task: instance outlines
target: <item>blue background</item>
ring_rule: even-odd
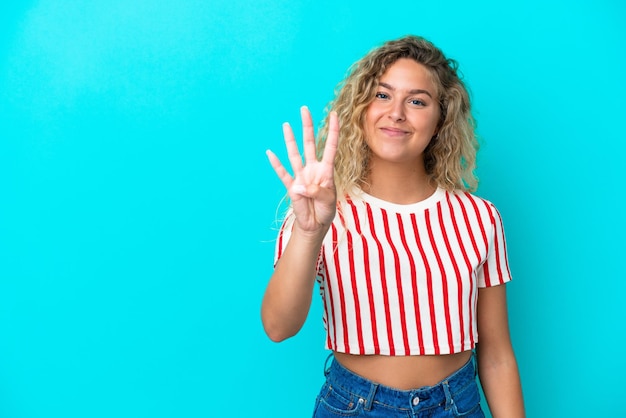
[[[623,162],[624,154],[626,8],[622,1],[466,1],[426,2],[213,0],[209,1],[100,0],[68,1],[5,1],[0,8],[0,418],[166,417],[307,417],[321,382],[324,352],[320,302],[316,296],[308,322],[297,337],[277,345],[264,336],[259,317],[260,301],[272,268],[278,206],[284,192],[264,156],[267,147],[284,156],[280,123],[290,121],[299,126],[299,105],[309,105],[317,121],[349,65],[380,42],[409,33],[425,35],[458,61],[472,91],[482,148],[479,158],[480,195],[494,201],[504,216],[514,280],[509,286],[510,321],[529,417],[614,416],[623,397],[625,310]]]

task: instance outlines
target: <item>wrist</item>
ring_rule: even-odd
[[[328,231],[330,227],[330,224],[326,225],[322,225],[314,230],[305,230],[298,226],[297,221],[294,225],[291,239],[295,238],[304,242],[312,244],[317,246],[321,244]]]

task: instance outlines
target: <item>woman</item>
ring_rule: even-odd
[[[522,417],[524,413],[520,380],[508,328],[505,285],[510,279],[501,216],[492,204],[469,193],[478,185],[474,173],[477,145],[468,92],[457,74],[457,65],[429,41],[410,35],[381,45],[356,63],[340,86],[318,138],[317,151],[310,112],[303,107],[304,164],[289,124],[282,126],[293,176],[289,174],[275,155],[268,150],[269,160],[288,192],[292,203],[278,238],[275,268],[262,302],[262,319],[267,335],[276,342],[296,335],[306,319],[316,279],[325,307],[326,348],[333,351],[333,359],[315,407],[314,416],[414,417],[483,416],[476,379],[474,356],[487,403],[494,417]]]

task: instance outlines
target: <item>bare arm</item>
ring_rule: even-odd
[[[309,110],[303,107],[300,112],[302,116],[305,164],[303,164],[291,127],[287,124],[282,125],[290,163],[293,171],[293,178],[286,170],[274,154],[268,150],[268,157],[272,166],[288,191],[295,218],[292,234],[268,284],[262,303],[261,316],[265,331],[272,341],[281,341],[296,334],[304,323],[310,307],[316,272],[316,264],[323,240],[334,218],[336,209],[336,195],[333,173],[339,128],[336,114],[330,113],[329,131],[322,161],[317,161],[315,150],[315,140],[313,124]]]
[[[479,290],[477,314],[479,341],[477,348],[477,355],[479,376],[489,408],[494,418],[525,417],[523,399],[520,378],[516,361],[510,338],[506,300],[506,285],[499,285]]]

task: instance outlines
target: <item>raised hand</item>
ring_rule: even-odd
[[[334,182],[334,160],[337,148],[339,129],[338,119],[335,112],[330,113],[329,128],[322,160],[317,161],[315,146],[315,134],[311,115],[307,107],[301,107],[301,113],[303,132],[304,154],[304,165],[292,129],[288,123],[283,123],[283,132],[289,159],[293,173],[293,177],[289,174],[275,154],[268,150],[267,155],[272,166],[288,192],[296,219],[296,224],[302,231],[315,232],[328,228],[335,215],[337,198]]]

